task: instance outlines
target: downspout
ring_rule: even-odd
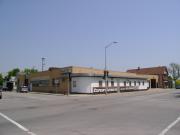
[[[72,80],[71,76],[71,72],[68,72],[68,81],[69,79],[68,87],[68,91],[67,95],[70,95],[71,93],[71,80]]]
[[[91,77],[90,88],[90,94],[93,94],[93,89],[92,84],[94,79],[93,74],[93,68],[91,66],[91,72],[90,79]]]
[[[120,92],[120,79],[118,77],[117,82],[117,93]]]

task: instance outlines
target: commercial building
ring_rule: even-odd
[[[106,91],[107,89],[107,92],[115,92],[127,90],[145,90],[150,88],[150,87],[149,83],[151,78],[155,78],[158,79],[158,77],[154,75],[138,75],[134,73],[119,72],[113,71],[109,71],[107,82],[107,88],[106,90],[105,83],[104,74],[104,70],[97,69],[91,68],[80,67],[70,66],[72,67],[56,68],[49,68],[49,70],[41,72],[34,73],[29,75],[29,85],[32,86],[32,91],[41,92],[62,93],[66,94],[66,93],[70,92],[71,93],[101,93]],[[25,81],[20,76],[18,81],[19,83],[20,84]]]
[[[126,72],[139,74],[150,75],[156,75],[158,76],[158,80],[155,80],[155,78],[153,79],[151,79],[151,87],[154,88],[167,88],[169,87],[168,76],[168,72],[167,67],[163,66],[158,66],[160,67],[143,68],[138,67],[137,69],[131,69]],[[158,83],[155,83],[156,82]]]

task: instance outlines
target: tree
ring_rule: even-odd
[[[176,63],[171,63],[169,66],[168,70],[170,75],[171,75],[171,76],[173,80],[177,80],[180,76],[180,65]]]
[[[0,72],[0,86],[4,85],[3,84],[3,76]]]
[[[18,68],[17,68],[10,70],[8,73],[8,74],[6,78],[9,79],[12,77],[17,75],[20,71],[20,69]]]
[[[27,75],[29,75],[29,74],[38,72],[38,70],[33,68],[29,69],[30,68],[25,68],[23,72]]]

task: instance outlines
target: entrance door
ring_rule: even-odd
[[[156,88],[156,79],[151,79],[151,88]]]
[[[27,79],[25,79],[24,84],[24,86],[28,86],[29,80]]]

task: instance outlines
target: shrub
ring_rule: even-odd
[[[180,88],[180,80],[176,80],[175,84],[176,88]]]

